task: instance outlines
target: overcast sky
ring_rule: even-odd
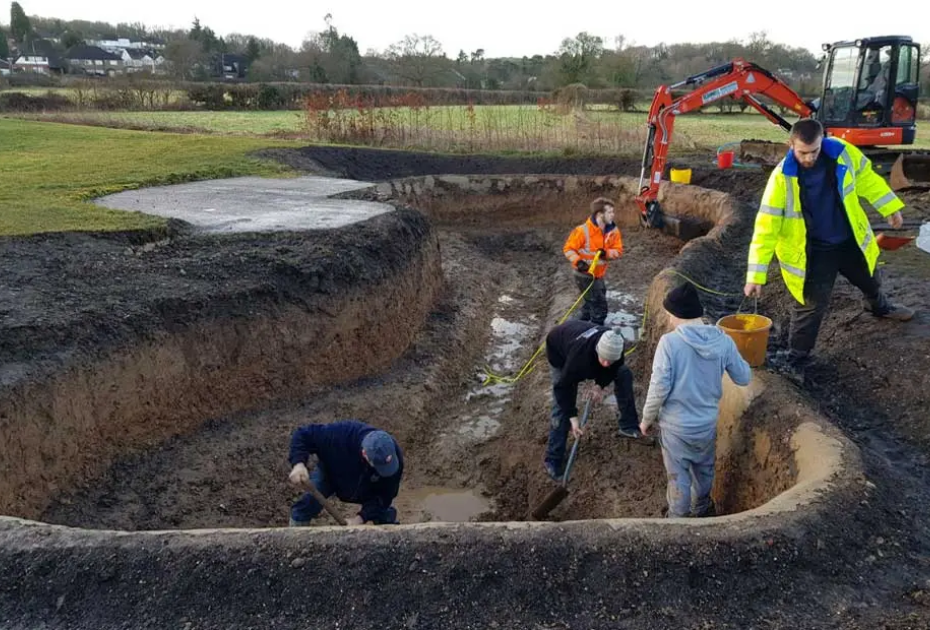
[[[661,3],[593,0],[582,2],[553,2],[551,10],[541,10],[542,3],[511,0],[470,0],[459,2],[428,0],[268,0],[236,3],[230,0],[150,0],[146,1],[106,0],[79,3],[72,0],[19,0],[27,15],[117,22],[142,22],[149,26],[188,28],[195,16],[221,36],[234,32],[254,34],[298,47],[309,32],[322,30],[326,13],[332,14],[335,28],[355,38],[362,53],[370,49],[382,50],[410,33],[429,34],[439,40],[448,56],[455,57],[460,49],[470,52],[482,47],[487,57],[545,54],[556,51],[562,39],[584,31],[603,37],[609,47],[618,34],[638,44],[721,41],[733,38],[746,40],[752,31],[766,30],[771,40],[818,51],[822,42],[889,34],[905,34],[922,43],[930,43],[930,1],[906,0],[901,6],[911,7],[906,14],[890,10],[881,15],[871,11],[848,9],[831,2],[733,4],[725,1],[667,0]],[[750,6],[759,12],[757,20],[747,15]],[[4,10],[2,22],[9,23],[9,13]]]

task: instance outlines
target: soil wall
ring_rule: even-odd
[[[78,351],[49,376],[40,378],[23,377],[4,386],[0,398],[0,513],[36,519],[56,492],[98,477],[116,457],[157,445],[169,437],[192,430],[206,420],[268,406],[278,400],[303,398],[315,390],[381,372],[405,350],[422,325],[442,284],[437,238],[417,214],[395,215],[380,221],[382,237],[403,239],[396,249],[382,248],[367,255],[366,265],[377,265],[391,271],[378,281],[361,272],[333,292],[309,289],[284,301],[270,300],[232,318],[219,312],[224,300],[206,304],[186,325],[151,333],[135,344],[118,345],[90,362]],[[411,221],[417,225],[412,230],[400,224]],[[389,260],[403,250],[403,260]],[[244,294],[230,299],[247,300]]]

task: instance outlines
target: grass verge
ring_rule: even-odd
[[[7,119],[0,119],[0,215],[0,235],[19,235],[47,232],[74,231],[115,231],[152,228],[164,225],[165,219],[140,213],[106,209],[91,203],[93,197],[139,187],[246,175],[285,176],[292,172],[285,166],[248,157],[250,151],[269,147],[296,146],[300,144],[267,139],[144,132]]]

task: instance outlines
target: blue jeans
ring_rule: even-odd
[[[550,426],[550,430],[545,461],[552,464],[558,472],[562,472],[562,466],[565,456],[567,439],[570,428],[570,417],[568,413],[560,408],[557,402],[553,390]],[[639,422],[635,402],[633,387],[633,375],[628,366],[624,365],[619,368],[614,385],[614,392],[619,411],[618,427],[627,431],[638,430]],[[550,365],[550,373],[553,386],[561,377],[560,370]],[[572,398],[577,399],[577,385],[575,385]]]
[[[684,439],[663,429],[661,436],[662,453],[667,475],[667,489],[668,517],[703,516],[711,506],[710,493],[714,482],[716,436],[703,440]]]
[[[307,524],[324,509],[312,494],[308,492],[293,504],[291,510],[291,519],[297,524]],[[310,481],[325,498],[331,497],[335,492],[320,466],[316,466],[311,473]],[[397,511],[393,506],[389,506],[382,514],[371,521],[376,524],[397,524]]]

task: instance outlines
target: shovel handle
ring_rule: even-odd
[[[346,520],[333,508],[329,502],[316,487],[312,482],[303,484],[306,489],[341,526],[347,526]]]
[[[569,458],[562,479],[563,486],[567,485],[569,477],[570,470],[574,461],[580,440],[579,438],[576,438],[571,450]],[[587,421],[591,404],[591,398],[589,397],[586,401],[583,413],[578,426],[583,429]]]

